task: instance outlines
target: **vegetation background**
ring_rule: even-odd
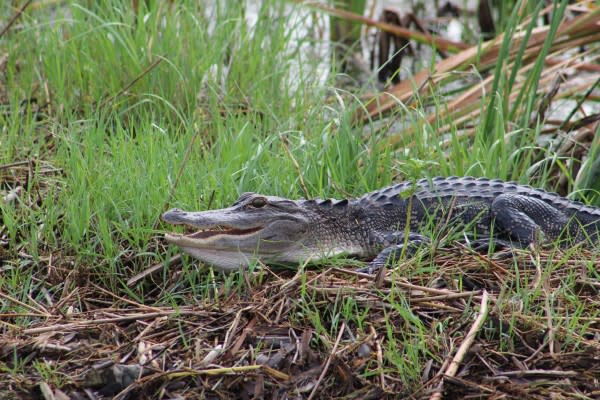
[[[300,271],[262,268],[222,276],[165,246],[159,214],[170,206],[202,210],[227,205],[244,190],[290,197],[354,197],[397,181],[441,175],[487,176],[534,185],[595,204],[600,187],[598,109],[600,7],[592,1],[533,1],[485,2],[496,24],[485,41],[468,9],[457,18],[464,25],[461,41],[451,41],[432,30],[449,22],[442,17],[426,17],[428,31],[380,20],[361,2],[334,5],[268,0],[256,4],[230,0],[210,4],[194,1],[39,1],[7,1],[1,6],[0,69],[0,398],[137,398],[262,398],[353,398],[462,396],[595,398],[600,395],[599,288],[596,253],[579,249],[523,251],[509,257],[479,256],[458,245],[402,262],[376,280],[353,271],[359,260],[332,260],[327,266],[301,266]],[[377,83],[375,70],[364,80],[350,74],[337,54],[349,55],[344,38],[328,43],[326,34],[330,15],[332,28],[348,23],[350,34],[380,31],[406,39],[393,50],[401,70],[393,70],[385,84]],[[437,2],[415,2],[413,10],[417,20],[424,9]]]

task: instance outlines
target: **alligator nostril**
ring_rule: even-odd
[[[169,220],[172,220],[172,218],[177,216],[179,214],[183,213],[183,211],[179,209],[175,208],[174,208],[165,212],[161,215],[161,219],[164,221],[169,222]]]

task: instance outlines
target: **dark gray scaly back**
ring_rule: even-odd
[[[335,226],[334,232],[346,232],[341,235],[367,235],[371,232],[389,232],[402,229],[407,221],[408,198],[412,198],[412,210],[410,220],[411,228],[416,230],[420,226],[449,212],[466,224],[474,223],[479,233],[488,233],[491,223],[491,208],[493,201],[503,194],[514,194],[540,200],[551,206],[565,216],[558,221],[545,221],[551,238],[563,230],[562,221],[572,218],[575,226],[581,225],[594,242],[598,240],[600,229],[600,208],[589,206],[577,201],[570,200],[557,194],[528,186],[496,179],[451,176],[420,179],[414,182],[406,181],[366,194],[357,199],[334,200],[330,199],[301,200],[301,204],[312,208],[318,215],[316,223],[328,221]],[[578,241],[585,239],[580,231],[573,238]],[[349,219],[352,223],[343,222]]]
[[[577,201],[570,200],[557,194],[528,186],[496,179],[450,176],[452,177],[437,177],[430,179],[424,178],[415,182],[405,181],[374,192],[368,193],[360,198],[358,202],[379,203],[394,202],[394,198],[407,191],[419,199],[457,197],[464,197],[476,199],[483,201],[487,199],[491,201],[502,194],[513,193],[539,199],[571,215],[576,213],[580,216],[585,216],[578,213],[586,214],[600,220],[600,208],[589,206]]]
[[[570,200],[555,193],[512,182],[506,182],[499,179],[495,179],[451,176],[447,177],[437,177],[429,179],[425,177],[414,182],[406,181],[366,194],[359,199],[359,201],[367,200],[371,202],[381,203],[390,200],[404,192],[409,191],[420,199],[455,196],[464,197],[494,198],[506,193],[513,193],[536,198],[563,210],[582,211],[600,217],[600,208],[586,205],[578,201]]]
[[[363,255],[376,255],[380,249],[370,249],[371,243],[383,243],[390,234],[404,231],[408,222],[412,233],[421,233],[421,228],[431,223],[459,227],[464,226],[480,235],[487,235],[494,226],[494,217],[493,202],[504,194],[519,195],[533,200],[529,206],[530,216],[549,240],[559,239],[566,232],[570,241],[564,241],[564,245],[583,241],[592,244],[600,242],[600,208],[588,206],[580,202],[570,200],[557,194],[515,183],[494,179],[452,176],[401,182],[354,199],[321,199],[301,200],[297,203],[302,207],[311,210],[311,238],[316,243],[331,243],[333,247],[346,245],[350,248],[369,248],[356,254]],[[556,212],[540,209],[536,204],[542,202],[552,207]],[[497,231],[499,238],[513,240],[509,232]],[[524,204],[518,201],[514,204]]]

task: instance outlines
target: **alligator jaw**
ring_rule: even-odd
[[[212,228],[199,230],[193,233],[188,234],[170,233],[165,233],[165,240],[170,243],[182,247],[193,247],[197,248],[208,247],[212,245],[220,238],[226,237],[235,238],[248,238],[264,229],[261,225],[253,228],[243,229],[220,226],[216,226]]]
[[[168,242],[181,247],[208,248],[224,248],[220,245],[227,243],[225,249],[231,249],[232,244],[247,240],[253,240],[258,241],[260,234],[264,229],[264,224],[257,220],[249,221],[244,219],[234,213],[229,209],[198,212],[188,212],[177,209],[172,209],[163,214],[162,219],[166,222],[176,225],[183,225],[194,230],[194,232],[181,234],[172,232],[165,234],[165,238]]]
[[[188,234],[170,233],[165,233],[164,237],[167,242],[177,246],[190,255],[212,265],[219,270],[224,271],[234,271],[249,265],[252,261],[257,259],[254,254],[254,252],[247,249],[251,246],[257,249],[260,242],[260,237],[264,227],[260,226],[245,229],[225,227],[220,225],[211,228],[199,230],[193,233]]]

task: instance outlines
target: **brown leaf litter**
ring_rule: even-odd
[[[516,254],[480,255],[458,245],[417,261],[408,261],[380,275],[379,279],[347,268],[311,268],[302,272],[265,270],[245,274],[245,283],[228,291],[217,276],[215,298],[189,298],[174,306],[148,306],[89,281],[54,307],[2,293],[1,301],[11,303],[15,311],[0,316],[0,397],[9,398],[129,399],[134,398],[266,398],[270,399],[365,398],[595,398],[600,396],[600,296],[600,277],[594,265],[595,254],[587,252],[520,251]],[[411,377],[402,368],[413,368],[417,374]],[[344,305],[352,305],[351,311],[343,311]]]

